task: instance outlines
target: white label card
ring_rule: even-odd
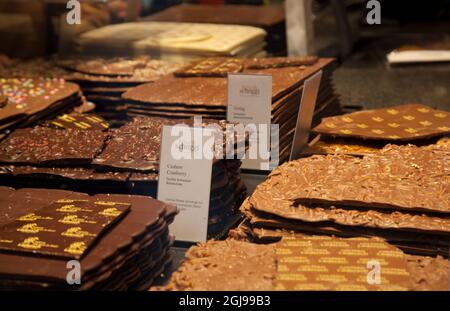
[[[271,108],[272,96],[272,75],[247,74],[228,74],[228,92],[227,121],[241,123],[245,126],[250,124],[255,125],[258,131],[250,136],[249,146],[249,150],[242,162],[242,168],[246,169],[263,170],[269,169],[270,141]],[[264,138],[266,143],[261,145],[261,138]],[[250,152],[253,150],[258,150],[258,152]],[[265,129],[260,131],[261,127]]]
[[[319,89],[322,75],[322,71],[319,71],[305,81],[303,88],[297,119],[296,127],[290,156],[290,160],[294,160],[298,158],[302,150],[307,144],[313,116],[316,104]]]
[[[160,169],[158,187],[158,200],[178,206],[179,212],[169,229],[178,241],[199,242],[204,242],[207,238],[208,219],[212,168],[212,158],[214,142],[214,130],[190,127],[189,126],[163,126],[161,140]]]

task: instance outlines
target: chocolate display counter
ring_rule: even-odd
[[[421,104],[408,104],[343,114],[332,76],[337,64],[334,59],[317,57],[227,58],[222,55],[191,61],[156,60],[149,57],[102,59],[41,59],[15,63],[0,70],[0,289],[8,290],[198,290],[448,290],[450,230],[450,143],[450,112]],[[228,73],[271,74],[272,82],[270,113],[272,124],[280,124],[279,149],[280,165],[267,176],[261,175],[254,179],[255,190],[247,191],[241,175],[240,146],[248,147],[249,136],[232,136],[233,159],[213,158],[211,180],[203,181],[210,185],[207,242],[192,246],[181,264],[174,260],[174,238],[168,226],[183,212],[175,206],[156,200],[160,167],[161,130],[163,126],[179,124],[194,126],[193,116],[203,116],[202,128],[214,124],[224,133],[230,123],[226,121]],[[305,90],[305,81],[321,70],[323,74],[312,118],[310,141],[297,159],[290,161],[300,102]],[[68,282],[66,263],[73,260],[81,264],[79,283]],[[382,275],[369,280],[367,274],[378,265]],[[225,139],[222,149],[231,144]],[[176,43],[163,40],[168,46]]]

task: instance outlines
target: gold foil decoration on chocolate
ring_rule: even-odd
[[[379,239],[354,238],[346,239],[327,236],[295,237],[285,237],[279,242],[275,244],[275,251],[277,259],[277,270],[274,287],[279,290],[407,290],[409,283],[409,274],[407,270],[404,255],[401,251]],[[380,278],[377,283],[370,282],[368,278],[370,271],[369,262],[375,262],[379,264],[380,271]]]
[[[360,111],[341,116],[329,117],[323,119],[322,123],[313,129],[314,132],[326,135],[351,137],[367,139],[388,140],[403,140],[407,141],[444,135],[450,133],[450,120],[449,113],[418,104],[407,104],[395,107]]]

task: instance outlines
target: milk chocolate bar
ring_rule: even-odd
[[[340,116],[326,118],[318,126],[313,129],[314,132],[333,136],[352,137],[367,139],[385,140],[394,141],[408,141],[444,135],[450,133],[450,114],[445,111],[436,110],[424,105],[416,104],[408,104],[386,108],[360,111]]]
[[[418,232],[393,229],[384,229],[361,225],[357,226],[353,225],[349,226],[326,221],[313,223],[299,220],[293,220],[258,211],[253,208],[247,199],[241,206],[241,210],[247,219],[247,232],[258,241],[263,242],[270,242],[277,241],[284,235],[274,234],[276,231],[287,232],[297,235],[311,234],[332,235],[342,237],[380,237],[394,245],[409,253],[430,255],[434,256],[437,254],[447,257],[449,250],[448,236],[431,232]]]
[[[132,89],[123,94],[122,97],[126,99],[141,102],[168,104],[180,104],[202,106],[226,106],[227,101],[226,86],[227,80],[223,78],[203,78],[199,77],[183,78],[177,78],[172,75],[168,75],[151,84],[145,84]],[[320,59],[317,63],[303,70],[299,70],[295,67],[291,67],[272,69],[251,70],[247,71],[250,73],[271,74],[273,77],[272,98],[273,102],[300,85],[303,80],[318,70],[332,63],[332,59]]]
[[[155,290],[246,290],[250,288],[256,290],[322,290],[326,289],[345,290],[444,290],[448,287],[448,261],[440,257],[436,258],[406,255],[394,247],[377,238],[338,238],[323,236],[286,236],[281,242],[268,245],[263,245],[230,239],[225,241],[211,241],[191,247],[186,255],[186,259],[172,276],[167,285],[150,288]],[[369,271],[374,268],[370,264],[379,264],[381,268],[381,282],[368,282]]]
[[[91,131],[67,129],[64,130],[42,127],[19,129],[15,131],[0,143],[0,162],[7,163],[46,164],[54,163],[65,164],[77,164],[90,163],[95,156],[101,151],[104,141],[108,134],[101,131]]]
[[[380,239],[354,238],[346,239],[323,236],[307,236],[303,237],[284,237],[280,242],[275,244],[275,249],[277,260],[277,271],[274,286],[276,290],[407,290],[410,282],[410,276],[406,266],[405,256],[400,250],[386,243]],[[381,281],[377,283],[367,281],[371,262],[376,262],[382,268]]]
[[[226,77],[228,73],[239,73],[244,69],[242,60],[231,58],[207,58],[202,60],[194,62],[191,64],[174,72],[174,75],[178,77]]]
[[[396,211],[359,210],[346,207],[342,208],[331,206],[307,206],[299,204],[285,204],[285,202],[274,201],[269,209],[269,204],[263,205],[256,204],[252,206],[257,210],[272,214],[288,219],[300,220],[313,223],[322,222],[334,222],[341,225],[354,226],[361,226],[373,228],[390,229],[397,229],[405,231],[410,231],[436,233],[443,235],[450,235],[450,219],[419,214],[404,213]],[[249,202],[252,202],[262,199],[257,191]]]
[[[274,251],[272,246],[266,245],[260,245],[230,240],[225,241],[210,241],[190,248],[186,254],[187,260],[182,263],[178,271],[174,272],[168,285],[164,287],[153,288],[153,290],[273,290],[273,281],[276,269],[276,260]]]
[[[256,192],[260,198],[264,196],[264,200],[251,198],[252,205],[263,206],[275,198],[280,201],[297,202],[301,204],[321,203],[348,206],[375,208],[387,208],[405,211],[410,210],[429,212],[449,213],[450,199],[448,191],[448,165],[450,154],[449,150],[439,146],[431,147],[397,146],[389,145],[378,153],[364,156],[362,159],[337,155],[333,156],[316,156],[291,162],[281,166],[275,170],[263,184],[259,185]]]

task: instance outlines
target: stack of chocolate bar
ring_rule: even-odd
[[[363,236],[369,237],[377,236],[411,254],[449,256],[450,234],[450,195],[449,190],[450,178],[450,150],[448,146],[431,145],[424,147],[388,145],[380,151],[360,158],[342,155],[314,156],[286,163],[272,172],[269,176],[241,206],[241,210],[248,219],[243,228],[258,241],[273,241],[279,239],[284,233],[317,234],[326,234],[346,237]]]
[[[194,246],[188,250],[184,261],[165,286],[152,287],[151,290],[195,290],[199,291],[224,290],[355,290],[448,290],[448,277],[449,262],[441,257],[436,258],[407,255],[395,247],[378,238],[339,238],[323,236],[289,236],[274,244],[263,245],[234,240],[218,241],[211,241]],[[381,272],[377,277],[374,271]]]
[[[135,58],[118,58],[106,60],[107,59],[97,59],[86,61],[76,61],[72,60],[64,61],[57,63],[70,71],[63,76],[68,80],[79,84],[88,100],[96,104],[96,112],[105,117],[111,120],[122,119],[126,119],[126,114],[123,107],[124,102],[120,95],[131,88],[143,83],[155,81],[162,76],[172,72],[182,66],[181,63],[153,60],[147,57],[139,57]]]
[[[4,134],[9,131],[15,128],[37,123],[39,121],[52,118],[66,111],[71,110],[78,106],[82,105],[83,101],[80,89],[76,84],[68,83],[64,79],[50,78],[0,78],[0,135]]]
[[[173,220],[177,212],[174,207],[148,197],[136,196],[101,194],[93,196],[83,193],[60,190],[38,189],[24,189],[16,190],[6,187],[0,187],[0,275],[0,289],[5,290],[128,290],[148,288],[157,277],[171,261],[171,255],[168,250],[171,244],[168,227]]]
[[[60,119],[32,128],[17,129],[0,143],[0,184],[17,187],[34,187],[59,188],[92,193],[123,193],[156,196],[159,170],[160,134],[163,125],[173,125],[181,123],[193,125],[193,120],[171,120],[145,117],[141,117],[117,129],[106,130],[102,124],[83,122],[84,128],[73,126],[74,121],[66,124]],[[211,182],[211,188],[209,220],[209,236],[216,236],[239,217],[238,209],[247,192],[239,176],[240,162],[235,155],[234,159],[216,159],[213,163],[213,174]],[[233,152],[239,152],[233,145]],[[224,128],[225,124],[219,123]],[[224,145],[230,142],[224,141]]]
[[[450,133],[450,114],[421,104],[406,104],[380,109],[366,110],[338,116],[324,118],[320,124],[314,128],[313,132],[319,134],[303,152],[304,155],[319,154],[344,154],[360,156],[366,154],[376,152],[389,143],[400,144],[411,143],[417,145],[426,145],[434,143],[440,138]]]
[[[83,55],[98,55],[110,57],[148,55],[156,59],[176,61],[183,61],[207,57],[223,56],[232,57],[265,57],[264,49],[266,32],[262,29],[256,27],[235,25],[184,23],[158,22],[132,22],[105,26],[84,33],[78,38],[76,43],[78,51]]]
[[[281,162],[287,160],[290,154],[300,101],[305,80],[320,70],[324,70],[313,119],[313,125],[317,125],[323,117],[340,113],[341,111],[338,99],[332,87],[331,77],[335,64],[332,59],[325,59],[314,57],[296,57],[292,58],[241,59],[221,58],[203,59],[160,79],[153,83],[145,84],[129,90],[123,94],[123,98],[130,101],[127,107],[127,114],[132,115],[143,115],[185,118],[194,114],[213,119],[225,119],[227,104],[227,73],[272,74],[272,124],[279,124],[279,146]]]

